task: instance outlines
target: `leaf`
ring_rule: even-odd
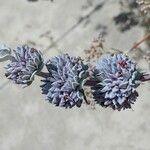
[[[0,45],[0,62],[6,61],[11,59],[11,49],[9,48],[5,45]]]

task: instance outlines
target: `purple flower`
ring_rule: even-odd
[[[34,75],[40,71],[43,67],[43,60],[41,52],[33,48],[31,48],[27,46],[21,46],[23,47],[18,47],[14,52],[15,55],[11,57],[11,62],[4,68],[6,68],[6,72],[5,74],[7,78],[12,80],[17,84],[22,84],[26,86],[31,84],[34,79]]]
[[[88,69],[87,65],[84,65],[83,62],[80,57],[71,57],[67,54],[62,54],[47,61],[46,65],[47,69],[49,72],[49,77],[47,77],[44,81],[43,79],[44,85],[40,86],[42,87],[43,94],[46,94],[46,98],[49,102],[54,104],[57,106],[68,108],[72,108],[74,106],[80,107],[84,98],[83,85],[88,75],[87,69]]]
[[[139,79],[141,75],[137,69],[136,66],[135,62],[134,62],[127,56],[125,54],[119,53],[120,54],[116,54],[110,55],[112,54],[105,55],[100,59],[96,65],[95,70],[95,79],[98,83],[97,85],[93,87],[94,91],[93,93],[94,95],[95,100],[102,106],[106,107],[110,106],[114,109],[120,110],[122,109],[131,108],[131,104],[133,104],[138,96],[136,89],[139,84],[139,82],[137,82]]]

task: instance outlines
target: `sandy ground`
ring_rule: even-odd
[[[40,78],[37,77],[35,82],[30,87],[23,89],[9,81],[4,76],[5,71],[2,67],[6,64],[1,62],[0,67],[0,150],[150,150],[150,116],[150,102],[148,101],[150,96],[150,84],[146,83],[140,86],[138,89],[140,95],[132,110],[121,111],[121,112],[111,110],[98,107],[94,110],[84,105],[81,109],[74,109],[68,110],[57,108],[45,101],[43,96],[39,87],[40,83]],[[26,43],[43,51],[45,58],[51,57],[61,52],[67,52],[74,55],[84,56],[83,50],[89,47],[90,41],[100,32],[102,32],[101,26],[107,26],[107,33],[105,45],[109,48],[115,48],[125,50],[129,49],[134,42],[142,38],[144,34],[143,29],[138,27],[133,28],[123,34],[118,31],[112,19],[120,10],[118,4],[118,0],[93,0],[91,4],[88,5],[87,0],[56,0],[52,3],[47,1],[42,0],[38,2],[30,3],[25,0],[0,0],[0,42],[15,48],[15,47]],[[148,70],[148,65],[144,59],[136,59],[142,70]],[[96,9],[93,9],[97,6],[100,6]]]

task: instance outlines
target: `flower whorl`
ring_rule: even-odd
[[[42,87],[42,93],[45,94],[46,94],[46,98],[49,102],[54,104],[57,106],[68,108],[72,108],[74,106],[80,107],[82,103],[84,97],[83,86],[84,82],[88,75],[87,69],[88,69],[87,65],[84,65],[83,62],[80,57],[71,57],[67,54],[62,54],[47,61],[46,65],[48,72],[49,70],[49,75],[44,81],[43,79],[44,84],[40,87]]]
[[[17,49],[13,51],[15,55],[11,57],[11,62],[5,67],[6,71],[5,75],[6,75],[7,78],[12,80],[17,84],[22,84],[26,86],[31,84],[34,79],[34,75],[38,72],[43,68],[43,60],[41,52],[33,48],[31,48],[27,46],[23,46],[21,47],[17,47]]]
[[[98,83],[97,85],[93,87],[94,91],[93,94],[96,101],[102,106],[106,107],[110,106],[114,109],[120,110],[122,109],[131,108],[131,104],[135,102],[138,95],[138,94],[135,89],[139,84],[135,81],[138,81],[141,74],[140,74],[136,68],[136,64],[128,57],[124,54],[120,53],[118,54],[112,54],[104,55],[98,62],[95,68],[95,79]]]

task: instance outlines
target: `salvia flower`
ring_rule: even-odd
[[[12,56],[11,61],[5,68],[6,68],[6,72],[5,74],[7,78],[12,80],[17,84],[23,84],[25,86],[30,85],[34,79],[34,75],[40,71],[41,71],[42,68],[44,63],[43,64],[43,60],[41,52],[33,48],[31,48],[27,46],[21,46],[23,47],[18,47],[16,48],[18,49],[14,50],[14,56]]]
[[[139,84],[139,82],[137,82],[139,79],[141,75],[138,70],[137,71],[136,65],[129,57],[122,53],[117,53],[119,54],[109,54],[105,55],[100,59],[96,65],[95,70],[95,78],[98,83],[97,85],[93,87],[94,91],[93,93],[95,99],[101,106],[108,107],[108,106],[118,110],[129,108],[131,108],[131,104],[135,102],[138,95],[136,89]]]
[[[88,66],[83,64],[83,62],[80,57],[71,57],[67,54],[62,54],[47,61],[46,65],[48,72],[49,70],[49,75],[44,81],[43,79],[44,84],[40,87],[42,87],[43,94],[46,94],[46,98],[49,102],[54,104],[57,106],[68,108],[72,108],[74,106],[80,107],[84,98],[83,85],[88,75],[87,68],[88,70]]]

